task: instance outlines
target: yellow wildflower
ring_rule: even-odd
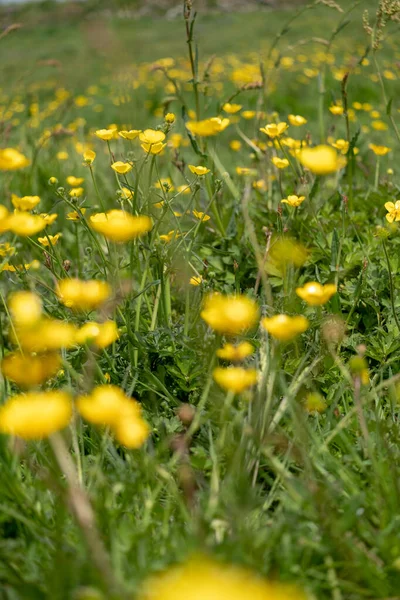
[[[83,177],[68,176],[66,179],[67,182],[69,186],[74,187],[78,187],[83,183],[84,179]]]
[[[57,373],[61,365],[61,358],[58,353],[36,354],[30,355],[18,352],[14,352],[5,356],[1,362],[1,370],[4,376],[21,387],[31,387],[39,385]]]
[[[49,213],[41,213],[40,216],[44,221],[46,225],[47,226],[48,226],[54,223],[58,216],[57,213],[47,214]]]
[[[203,278],[200,276],[192,276],[189,281],[189,284],[191,285],[198,286],[202,284]]]
[[[18,235],[25,236],[31,236],[39,232],[45,228],[46,224],[45,220],[40,217],[36,215],[32,215],[26,212],[16,212],[9,216],[7,222],[7,226],[9,230]]]
[[[173,124],[175,122],[176,118],[175,114],[173,113],[167,113],[164,118],[167,124]]]
[[[83,153],[83,157],[86,164],[91,165],[94,161],[96,157],[96,152],[90,149],[88,149]]]
[[[56,292],[59,299],[65,306],[75,310],[93,310],[97,308],[110,298],[111,294],[111,286],[106,282],[98,280],[93,280],[85,281],[77,279],[65,279],[58,282]]]
[[[281,136],[288,128],[288,124],[284,122],[281,122],[277,124],[273,123],[265,125],[265,127],[261,128],[260,127],[260,131],[264,133],[273,139]]]
[[[105,141],[109,141],[114,138],[115,133],[115,129],[100,129],[95,132],[95,134],[98,138],[103,140]]]
[[[76,343],[81,344],[90,343],[95,345],[99,348],[104,348],[108,346],[118,339],[119,335],[117,325],[114,321],[107,321],[103,323],[90,322],[86,323],[80,328],[76,334]]]
[[[316,282],[309,282],[302,287],[296,288],[296,294],[308,304],[314,306],[322,305],[328,302],[333,295],[338,291],[336,285],[332,284],[321,285],[320,283]]]
[[[188,121],[186,124],[187,129],[194,135],[197,135],[201,137],[207,137],[216,135],[221,132],[225,130],[228,125],[230,124],[230,120],[227,118],[215,117],[199,121]]]
[[[210,172],[210,169],[207,168],[203,166],[199,166],[189,165],[189,170],[194,174],[201,176],[205,175]]]
[[[391,223],[394,221],[400,221],[400,200],[399,200],[395,202],[397,203],[389,202],[385,203],[385,207],[388,212],[388,214],[386,214],[386,218],[389,223]]]
[[[334,148],[340,151],[341,151],[342,154],[346,154],[348,151],[349,147],[349,143],[347,140],[341,139],[337,139],[336,141],[331,144]]]
[[[76,328],[73,324],[59,320],[42,318],[30,328],[18,328],[16,332],[17,338],[12,335],[13,341],[16,343],[18,341],[23,349],[29,352],[39,352],[52,351],[64,348],[71,348],[75,343]]]
[[[104,213],[98,213],[90,217],[90,223],[92,228],[96,231],[102,234],[107,238],[116,242],[125,242],[141,236],[151,230],[152,226],[152,220],[147,216],[134,216],[124,211],[115,209]]]
[[[13,148],[6,148],[4,149],[0,149],[0,170],[6,171],[10,171],[22,169],[28,166],[30,162],[26,157],[17,150]]]
[[[58,233],[54,235],[55,236],[49,234],[48,236],[44,237],[40,237],[38,238],[38,242],[45,247],[47,247],[56,245],[59,239],[62,235],[62,233]]]
[[[38,295],[29,291],[18,291],[11,294],[8,301],[9,308],[14,324],[18,327],[30,327],[35,324],[40,320],[42,313],[42,303]]]
[[[236,346],[230,343],[226,343],[223,347],[217,350],[217,356],[222,359],[234,362],[238,362],[243,360],[254,352],[254,346],[248,342],[246,341],[240,343]]]
[[[134,195],[134,192],[131,190],[125,187],[123,187],[121,188],[122,194],[122,198],[127,199],[125,200],[132,199]]]
[[[210,216],[201,211],[193,210],[193,215],[198,219],[202,221],[206,221],[210,220]]]
[[[337,171],[343,168],[346,164],[346,159],[343,157],[339,157],[336,150],[326,145],[321,145],[313,148],[306,148],[300,151],[298,158],[302,165],[317,175],[326,175]]]
[[[120,161],[115,161],[111,166],[111,167],[116,173],[121,174],[126,174],[132,170],[132,166],[131,164]]]
[[[334,115],[343,115],[344,111],[344,109],[342,106],[338,105],[333,105],[329,107],[330,112]]]
[[[272,163],[279,169],[284,169],[288,167],[290,163],[289,163],[288,159],[284,158],[283,159],[278,157],[272,157]]]
[[[305,199],[305,196],[290,195],[286,198],[281,200],[281,202],[289,205],[293,207],[297,207],[300,206]]]
[[[74,222],[81,220],[82,216],[85,214],[87,209],[85,208],[80,208],[80,211],[74,211],[67,213],[67,217],[66,215],[67,220],[76,221]]]
[[[291,316],[284,314],[279,314],[269,318],[267,316],[261,320],[261,324],[266,331],[273,337],[281,341],[288,341],[307,330],[309,325],[308,319],[301,315],[291,317]]]
[[[234,335],[239,334],[254,326],[257,321],[259,313],[258,307],[255,301],[245,296],[227,296],[219,294],[211,294],[206,298],[201,315],[202,319],[213,329],[217,332]]]
[[[378,145],[371,143],[368,145],[369,149],[373,151],[375,155],[380,156],[384,156],[390,152],[391,152],[391,148],[387,147],[383,145]]]
[[[242,146],[242,142],[241,144],[240,140],[232,140],[229,145],[231,150],[235,151],[236,152],[240,150]]]
[[[142,131],[143,130],[122,130],[118,132],[118,134],[119,136],[125,139],[133,140],[137,138]]]
[[[299,115],[295,115],[292,114],[288,115],[288,120],[290,124],[290,125],[298,127],[307,123],[307,119]]]
[[[228,114],[234,114],[240,111],[242,107],[242,105],[238,104],[225,103],[222,107],[223,110]]]
[[[229,367],[227,368],[217,367],[213,372],[214,379],[224,390],[233,392],[237,394],[241,393],[246,389],[254,385],[257,381],[258,376],[256,369],[245,369],[241,367]]]
[[[69,196],[72,197],[78,198],[82,196],[84,192],[84,188],[82,187],[78,187],[76,188],[72,188],[69,192]]]
[[[12,193],[11,200],[14,207],[18,210],[25,211],[29,211],[39,204],[40,200],[40,196],[27,196],[19,197]]]

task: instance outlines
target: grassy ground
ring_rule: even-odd
[[[118,18],[99,14],[32,12],[2,13],[2,28],[21,20],[22,27],[0,38],[0,148],[16,147],[31,161],[23,170],[8,170],[0,149],[0,187],[3,204],[11,214],[16,197],[39,195],[40,201],[33,214],[57,214],[57,221],[40,233],[15,232],[11,216],[1,216],[1,357],[16,354],[20,367],[11,373],[2,362],[1,395],[7,408],[10,398],[29,387],[37,400],[43,390],[65,390],[78,408],[70,422],[56,427],[45,403],[35,414],[25,404],[14,417],[14,435],[0,437],[0,599],[145,598],[139,590],[147,576],[194,554],[199,589],[177,587],[154,593],[154,600],[248,600],[247,587],[229,588],[202,574],[200,554],[247,566],[273,581],[293,582],[311,598],[339,600],[395,599],[400,588],[399,480],[399,237],[400,208],[391,207],[395,223],[388,224],[384,204],[398,200],[398,48],[396,23],[387,26],[383,48],[374,53],[362,25],[362,12],[378,2],[360,2],[354,7],[342,1],[346,13],[325,6],[311,7],[288,25],[294,10],[233,14],[200,14],[195,22],[194,67],[200,117],[227,116],[222,107],[229,98],[243,106],[226,129],[214,137],[189,137],[184,123],[197,107],[184,20]],[[231,333],[221,307],[215,323],[205,322],[202,306],[209,293],[244,295],[256,303],[263,318],[283,314],[307,317],[308,329],[283,341],[249,319],[247,328]],[[129,440],[118,429],[115,413],[125,414],[108,387],[112,417],[96,412],[95,397],[86,413],[75,398],[110,383],[138,400],[150,434],[142,441],[135,427],[144,427],[136,412]],[[35,345],[25,342],[26,331],[10,313],[10,293],[29,289],[41,297],[45,316],[75,327],[72,342],[67,343],[51,320],[52,334],[46,343],[41,319],[32,322]],[[119,245],[95,231],[90,217],[101,211],[120,208],[152,217],[152,231]],[[112,289],[110,302],[75,313],[57,290],[60,279],[107,280]],[[239,387],[254,368],[258,384],[236,389],[232,381],[218,385],[214,368],[232,364],[215,353],[224,343],[247,341],[255,347],[235,381]],[[166,133],[167,146],[161,155],[147,155],[138,143],[114,135],[108,144],[94,133],[113,124],[120,130],[155,128]],[[323,143],[336,145],[347,166],[338,164],[326,175],[306,168],[295,147]],[[281,146],[258,129],[267,123],[287,121],[289,113],[303,115],[308,122],[285,132]],[[316,306],[302,300],[295,290],[308,282],[335,285],[337,291]],[[115,321],[119,336],[102,347],[95,333],[79,342],[84,323]],[[35,359],[44,373],[56,353],[58,367],[34,385],[27,382]],[[262,600],[303,600],[300,592],[262,590]],[[114,173],[109,165],[118,160],[133,166],[126,176]],[[306,197],[298,209],[280,202],[292,194]],[[85,165],[81,154],[90,148],[97,153],[91,169]],[[211,172],[198,178],[187,165],[205,165]],[[381,158],[369,147],[371,143],[389,148]],[[330,108],[347,104],[347,115],[333,115]],[[271,163],[277,157],[289,161],[282,171]],[[6,435],[5,414],[1,411],[0,428]],[[35,426],[41,439],[28,440]],[[167,112],[176,114],[175,124],[168,123]],[[68,183],[71,174],[84,182]]]

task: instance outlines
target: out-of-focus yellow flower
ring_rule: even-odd
[[[26,212],[16,212],[11,214],[7,220],[7,226],[9,230],[18,235],[25,236],[31,236],[41,231],[46,227],[46,223],[44,219],[39,216],[30,214]]]
[[[300,115],[295,115],[291,114],[289,115],[288,116],[288,120],[290,124],[290,125],[298,127],[299,126],[301,126],[307,123],[307,119],[306,119]]]
[[[309,282],[302,287],[296,288],[296,294],[308,304],[314,306],[322,305],[328,302],[333,295],[337,292],[337,288],[335,284],[330,284],[322,285],[317,282]]]
[[[246,111],[242,111],[241,115],[244,119],[248,120],[253,119],[256,115],[256,111],[250,110],[244,110]]]
[[[74,211],[67,213],[67,217],[66,215],[67,220],[76,221],[74,222],[81,220],[82,216],[85,214],[87,209],[85,208],[80,208],[80,212],[76,211]]]
[[[304,405],[307,412],[312,413],[316,412],[321,414],[326,408],[326,403],[324,399],[320,394],[316,392],[312,392],[307,395],[305,399]]]
[[[281,202],[289,205],[293,207],[297,207],[300,206],[305,199],[305,196],[290,195],[286,198],[281,200]]]
[[[107,282],[96,280],[85,281],[77,279],[65,279],[58,282],[56,292],[59,299],[65,306],[75,310],[94,310],[103,304],[111,296],[111,287]]]
[[[284,169],[288,167],[290,163],[289,163],[288,159],[284,158],[283,159],[278,157],[272,157],[272,162],[276,168],[277,167],[279,169]]]
[[[90,224],[93,229],[99,233],[103,234],[107,238],[116,242],[125,242],[143,235],[152,229],[152,220],[147,216],[134,216],[122,210],[111,210],[106,213],[98,213],[90,217]]]
[[[211,294],[205,300],[201,316],[204,321],[213,329],[218,332],[233,335],[239,334],[254,326],[258,320],[259,310],[255,301],[243,295],[235,296],[228,296],[217,294]]]
[[[54,223],[58,216],[57,213],[48,214],[46,213],[41,213],[40,216],[44,221],[46,225],[47,226],[48,226]]]
[[[122,197],[127,200],[130,199],[132,199],[134,195],[134,192],[131,190],[125,187],[121,187]]]
[[[22,169],[28,166],[31,162],[26,157],[17,150],[13,148],[6,148],[4,149],[0,149],[0,170],[6,171],[10,171]]]
[[[108,346],[118,339],[119,335],[117,325],[114,321],[107,321],[103,323],[90,322],[86,323],[80,328],[76,334],[76,343],[81,344],[90,343],[95,345],[99,348],[104,348]]]
[[[9,220],[9,213],[8,209],[4,206],[0,204],[0,234],[9,230],[9,224],[8,226]]]
[[[260,131],[264,133],[268,136],[273,139],[279,137],[287,130],[289,126],[286,122],[281,122],[277,124],[273,123],[265,125],[265,127],[261,128],[260,127]]]
[[[5,264],[1,267],[1,271],[16,272],[23,272],[24,270],[28,270],[31,268],[38,269],[40,266],[40,262],[37,260],[35,260],[31,262],[18,265],[12,265],[8,263]]]
[[[189,165],[189,170],[194,174],[201,176],[205,175],[210,172],[210,169],[207,168],[203,166],[199,166]]]
[[[329,108],[330,112],[334,115],[338,116],[339,115],[343,115],[344,111],[344,109],[342,106],[338,105],[331,105]]]
[[[115,161],[111,166],[111,167],[116,173],[121,174],[125,174],[129,173],[132,169],[132,165],[131,164],[120,161]]]
[[[164,118],[167,124],[173,124],[175,122],[176,118],[175,114],[173,113],[167,113]]]
[[[18,352],[14,352],[5,356],[1,362],[1,370],[4,376],[21,387],[31,387],[39,385],[56,374],[61,365],[61,358],[58,353],[36,354],[31,355]]]
[[[235,151],[236,152],[240,150],[242,146],[242,142],[241,144],[240,140],[232,140],[229,145],[231,150]]]
[[[70,323],[64,321],[53,319],[42,318],[31,327],[21,327],[17,328],[16,332],[11,334],[12,342],[19,343],[23,350],[30,352],[49,352],[64,348],[71,348],[75,343],[76,327]]]
[[[143,130],[121,130],[123,131],[119,131],[118,134],[119,136],[125,139],[133,140],[137,138],[142,131]]]
[[[60,151],[58,152],[57,152],[56,156],[58,160],[66,160],[70,157],[69,156],[68,152],[64,151]]]
[[[247,167],[241,167],[237,166],[235,170],[238,175],[241,176],[255,176],[258,174],[257,173],[256,169],[252,169]]]
[[[84,179],[83,177],[68,176],[66,179],[67,182],[69,186],[73,187],[77,187],[81,185],[83,183]]]
[[[238,362],[243,360],[254,352],[254,346],[248,342],[246,341],[240,343],[236,346],[230,343],[226,343],[223,347],[217,350],[217,356],[222,359],[234,362]]]
[[[238,104],[225,103],[222,107],[223,110],[228,114],[234,114],[238,112],[242,109],[242,105]]]
[[[309,254],[308,250],[294,239],[285,236],[277,239],[274,238],[270,248],[268,264],[272,266],[280,272],[284,272],[288,264],[292,264],[298,267],[302,266],[306,261]]]
[[[72,188],[69,192],[69,196],[72,197],[78,198],[82,196],[84,192],[84,188],[82,187],[78,187],[76,188]]]
[[[42,303],[39,296],[33,292],[25,291],[18,291],[13,293],[9,296],[8,303],[9,308],[14,324],[18,327],[30,327],[35,324],[40,320],[42,313]]]
[[[217,367],[213,372],[214,379],[220,387],[227,391],[231,391],[237,394],[241,393],[246,389],[254,385],[257,381],[257,371],[254,369],[245,369],[241,367],[229,367],[227,368]]]
[[[90,149],[88,149],[83,153],[83,157],[86,164],[91,165],[94,161],[96,157],[96,152]]]
[[[13,246],[8,242],[3,242],[5,243],[0,243],[0,257],[4,257],[13,255],[15,251],[15,247]]]
[[[138,600],[306,600],[306,595],[300,590],[289,585],[265,580],[248,569],[235,565],[221,564],[206,557],[198,556],[181,565],[174,566],[162,573],[154,576],[144,583],[143,588],[139,593]]]
[[[373,151],[375,155],[380,156],[384,156],[390,152],[391,152],[391,148],[381,145],[375,145],[377,144],[370,143],[368,147],[369,147],[369,149]]]
[[[55,236],[49,234],[48,236],[44,237],[40,237],[39,236],[38,241],[42,246],[47,247],[56,245],[59,239],[62,235],[62,233],[58,233],[54,235]]]
[[[27,196],[19,197],[12,193],[11,200],[14,207],[18,210],[25,211],[29,211],[31,210],[40,203],[40,196]]]
[[[300,151],[298,157],[302,165],[317,175],[326,175],[337,171],[343,168],[346,164],[346,159],[343,157],[338,155],[337,151],[329,146],[325,145],[321,145],[313,148],[306,148]]]
[[[198,135],[200,137],[207,137],[216,135],[226,129],[230,123],[230,119],[226,118],[215,117],[199,121],[188,121],[186,124],[187,129],[194,135]]]
[[[266,317],[261,320],[262,327],[273,337],[281,341],[288,341],[307,330],[309,325],[308,321],[303,315],[292,316],[294,317],[284,314],[279,314],[272,317]]]
[[[260,180],[254,181],[253,184],[253,188],[261,192],[265,192],[267,189],[267,185],[265,180],[261,179]]]
[[[342,154],[346,154],[348,152],[349,146],[349,142],[346,140],[342,139],[338,139],[335,141],[331,143],[333,144],[331,144],[335,149],[339,150]]]
[[[146,153],[155,155],[159,154],[163,151],[166,146],[166,144],[161,142],[153,143],[149,143],[143,142],[141,145],[142,148]]]
[[[203,282],[203,278],[200,276],[192,276],[189,281],[189,284],[195,286],[199,286]]]
[[[210,220],[210,216],[201,211],[193,210],[193,215],[198,219],[202,221],[206,221]]]
[[[372,121],[371,125],[374,130],[379,131],[387,131],[388,129],[388,125],[384,122],[380,120],[374,120],[376,121]]]
[[[115,133],[115,129],[100,129],[95,132],[95,135],[100,139],[101,139],[105,141],[109,141],[114,138]]]
[[[400,221],[400,200],[399,200],[395,202],[397,203],[389,202],[385,203],[385,209],[389,212],[386,214],[386,218],[389,223],[391,223],[394,221]]]
[[[20,437],[27,440],[34,439],[42,439],[47,437],[53,433],[66,427],[71,419],[72,411],[71,399],[68,393],[58,391],[47,391],[43,392],[32,392],[22,395],[18,395],[11,398],[0,408],[0,431],[6,434]]]

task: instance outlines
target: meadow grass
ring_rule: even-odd
[[[361,14],[369,7],[372,28],[378,2],[339,2],[306,8],[241,14],[195,14],[188,1],[178,20],[117,18],[100,14],[49,19],[48,13],[16,12],[24,27],[8,30],[9,16],[0,37],[1,343],[2,362],[0,428],[0,597],[7,599],[143,598],[193,600],[250,598],[246,585],[229,588],[220,578],[203,590],[203,557],[248,568],[272,581],[294,583],[299,591],[261,588],[260,600],[299,600],[303,597],[338,600],[400,598],[399,339],[400,330],[398,204],[398,26],[395,20],[365,32]],[[194,556],[188,587],[162,588],[149,597],[141,593],[143,582],[152,574]],[[372,47],[381,26],[382,47]],[[109,210],[125,211],[120,215],[102,216]],[[98,282],[85,289],[81,281]]]

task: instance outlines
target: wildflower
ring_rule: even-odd
[[[18,210],[24,211],[28,211],[32,210],[39,204],[40,200],[40,196],[27,196],[19,197],[12,193],[11,200],[14,207]]]
[[[333,105],[329,107],[330,112],[334,115],[343,115],[344,111],[344,109],[342,106],[338,105]]]
[[[167,144],[161,143],[163,142],[159,142],[157,143],[142,143],[141,146],[142,148],[146,153],[156,155],[162,152],[166,145]]]
[[[29,291],[18,291],[11,294],[8,301],[9,308],[14,324],[18,327],[30,327],[38,322],[42,314],[42,303],[38,295]]]
[[[348,151],[349,147],[349,143],[347,140],[341,139],[337,139],[336,141],[331,144],[334,148],[340,151],[341,151],[342,154],[346,154]]]
[[[117,161],[112,164],[111,167],[116,173],[121,174],[126,174],[132,170],[132,165],[121,161]]]
[[[175,114],[173,113],[167,113],[164,118],[167,124],[173,124],[175,122],[176,118]]]
[[[189,284],[191,285],[198,286],[202,284],[203,278],[200,276],[192,276],[189,281]]]
[[[222,107],[223,110],[228,114],[234,114],[238,112],[242,109],[242,105],[238,104],[225,103]]]
[[[57,185],[58,183],[58,179],[55,177],[53,176],[49,178],[48,183],[51,185]]]
[[[69,192],[69,196],[73,197],[78,198],[82,196],[84,192],[84,188],[82,187],[78,187],[76,188],[72,188]]]
[[[30,268],[37,269],[40,267],[40,262],[37,260],[35,260],[31,262],[18,265],[12,265],[8,263],[4,264],[1,268],[1,271],[16,272],[18,272],[30,269]]]
[[[126,447],[132,449],[138,449],[144,444],[148,437],[150,432],[148,424],[140,417],[136,417],[132,419],[127,419],[121,418],[116,425],[114,430],[117,440]]]
[[[84,179],[83,177],[68,176],[66,179],[67,182],[69,186],[73,187],[77,187],[81,185],[83,183]]]
[[[371,143],[368,145],[369,149],[373,151],[375,155],[380,156],[384,156],[390,152],[391,152],[391,148],[382,145],[378,145]]]
[[[103,140],[105,141],[109,141],[114,137],[115,133],[115,129],[100,129],[95,132],[95,134],[98,138]]]
[[[281,200],[281,202],[289,205],[293,207],[297,207],[300,206],[305,199],[305,196],[290,195],[286,198]]]
[[[159,130],[147,129],[146,129],[139,134],[139,138],[141,142],[151,145],[155,144],[159,144],[165,140],[165,133]]]
[[[71,419],[72,413],[72,406],[69,394],[59,391],[47,391],[43,392],[30,392],[26,394],[14,396],[7,401],[0,409],[0,431],[6,434],[20,437],[27,440],[34,439],[42,439],[47,437],[53,433],[66,427]]]
[[[58,152],[57,152],[56,156],[58,160],[66,160],[70,157],[69,156],[68,152],[64,151],[60,151]]]
[[[400,221],[400,200],[399,200],[395,202],[397,203],[389,202],[385,203],[385,208],[388,212],[388,214],[386,214],[386,218],[389,223],[391,223],[394,221]]]
[[[166,234],[160,234],[159,237],[161,241],[168,243],[174,239],[175,239],[181,236],[180,235],[177,231],[173,230],[172,230]]]
[[[201,315],[202,319],[213,329],[218,332],[233,335],[241,333],[254,326],[257,321],[259,312],[258,307],[255,301],[245,296],[228,296],[217,294],[211,294],[206,298]]]
[[[253,188],[257,190],[257,191],[264,192],[266,191],[267,187],[266,181],[262,179],[258,180],[253,182]]]
[[[187,129],[194,135],[198,135],[200,137],[207,137],[216,135],[226,129],[230,123],[230,119],[226,118],[213,117],[211,118],[199,121],[188,121],[186,124]]]
[[[201,176],[205,175],[210,172],[210,169],[207,168],[203,166],[199,166],[189,165],[189,170],[194,174]]]
[[[371,125],[374,130],[379,131],[387,131],[388,129],[388,125],[384,122],[380,120],[374,120],[376,121],[372,121]]]
[[[243,360],[254,352],[254,346],[245,340],[236,346],[230,343],[226,343],[223,347],[217,350],[217,356],[222,359],[234,362],[238,362]]]
[[[279,169],[284,169],[288,167],[289,166],[289,162],[288,159],[284,158],[282,159],[278,157],[272,157],[272,163]]]
[[[235,168],[237,174],[241,176],[253,176],[257,175],[257,171],[254,169],[249,168],[245,167],[239,167],[239,166]]]
[[[30,352],[48,352],[64,348],[71,348],[75,343],[76,330],[75,326],[64,321],[53,319],[41,318],[34,326],[27,328],[18,328],[16,332],[16,337],[12,335],[13,341],[16,342],[18,341],[23,350]]]
[[[61,365],[61,358],[59,354],[54,352],[45,354],[30,355],[19,352],[14,352],[5,356],[1,362],[1,370],[4,376],[21,387],[31,387],[39,385],[57,373]]]
[[[119,335],[117,325],[114,321],[107,321],[103,323],[90,322],[86,323],[80,328],[76,334],[76,342],[79,344],[91,343],[95,345],[99,348],[104,348],[108,346],[118,339]]]
[[[261,128],[260,127],[260,131],[264,133],[272,139],[280,137],[288,128],[288,124],[284,122],[281,122],[277,124],[273,124],[275,123],[265,125],[265,127]]]
[[[58,233],[54,235],[55,236],[49,234],[48,236],[44,237],[40,237],[39,236],[38,241],[42,246],[47,247],[56,245],[59,239],[62,235],[62,233]]]
[[[152,227],[152,220],[147,216],[134,216],[124,211],[115,209],[104,213],[98,213],[90,217],[90,223],[92,228],[99,233],[103,234],[107,238],[116,242],[124,242],[138,237],[150,231]]]
[[[257,381],[257,371],[254,369],[245,369],[241,367],[230,367],[226,368],[218,367],[213,372],[214,379],[225,391],[231,391],[237,394],[241,393],[246,389],[254,385]]]
[[[308,304],[312,306],[318,306],[327,303],[330,299],[337,291],[336,285],[332,284],[321,285],[320,283],[316,282],[309,282],[302,287],[296,288],[296,294]]]
[[[287,116],[289,117],[288,118],[290,125],[298,127],[307,123],[307,119],[299,115],[295,115],[291,114]]]
[[[9,230],[18,235],[25,236],[31,236],[37,233],[42,230],[46,227],[45,221],[41,217],[36,215],[32,215],[26,212],[16,212],[9,216],[7,222],[7,226]]]
[[[121,130],[123,131],[119,131],[118,134],[119,136],[125,139],[133,140],[137,138],[142,131],[143,130]]]
[[[103,281],[95,280],[84,281],[77,279],[65,279],[58,282],[56,292],[59,299],[64,305],[75,310],[94,310],[103,304],[111,296],[111,288],[109,284]]]
[[[79,213],[78,211],[74,211],[67,213],[67,217],[66,215],[67,220],[76,221],[74,222],[81,220],[82,216],[85,214],[87,209],[85,208],[80,208]]]
[[[181,194],[190,194],[191,192],[191,187],[186,184],[184,184],[177,187],[177,191]]]
[[[162,573],[152,577],[144,584],[143,589],[139,594],[138,600],[237,600],[306,600],[306,596],[299,590],[289,585],[272,582],[265,580],[246,568],[219,563],[206,557],[197,556],[181,565],[174,566]]]
[[[94,161],[96,157],[96,153],[93,150],[89,149],[83,153],[83,157],[86,164],[91,165]]]
[[[210,220],[210,216],[201,211],[193,210],[193,215],[198,219],[202,221],[206,221]]]
[[[46,225],[47,226],[48,226],[54,223],[58,216],[57,213],[48,214],[46,213],[41,213],[40,216],[44,221]]]
[[[323,397],[318,392],[314,392],[308,394],[305,399],[304,405],[307,412],[311,413],[315,413],[315,412],[319,413],[323,412],[326,408],[326,403]]]
[[[4,257],[13,255],[15,251],[15,247],[13,246],[8,242],[3,242],[5,243],[0,243],[0,257]]]
[[[302,165],[307,168],[312,172],[318,175],[325,175],[336,172],[344,167],[346,163],[345,157],[339,157],[336,150],[326,145],[321,145],[313,148],[306,148],[300,151],[298,158]]]
[[[294,317],[284,314],[279,314],[269,318],[267,316],[261,320],[261,324],[266,331],[273,337],[281,341],[288,341],[307,330],[309,325],[308,321],[303,315],[292,316]]]
[[[242,111],[241,115],[244,119],[248,120],[253,119],[256,115],[256,111],[248,110],[244,111]]]
[[[132,199],[134,195],[134,191],[129,189],[125,187],[122,187],[121,190],[122,194],[121,195],[124,199],[129,200],[127,199]]]
[[[238,140],[232,140],[229,145],[231,150],[232,150],[236,152],[240,150],[242,146],[242,143]]]
[[[13,148],[7,148],[3,149],[0,149],[0,171],[10,171],[22,169],[29,165],[30,161],[22,154],[17,150]]]

